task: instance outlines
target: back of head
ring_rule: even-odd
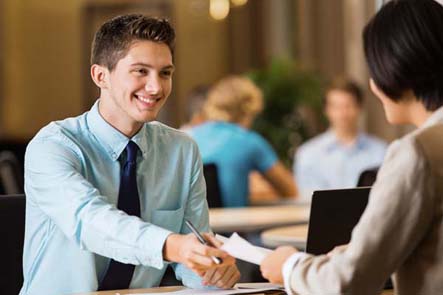
[[[230,76],[221,80],[213,86],[209,92],[208,98],[203,108],[205,116],[208,120],[232,122],[233,123],[239,123],[246,119],[254,118],[257,114],[261,112],[263,108],[263,99],[261,90],[248,78],[239,76]]]
[[[443,6],[433,0],[392,0],[382,7],[366,26],[363,34],[365,54],[368,63],[370,74],[375,83],[384,93],[395,101],[401,99],[403,93],[408,90],[412,90],[417,98],[423,103],[427,110],[432,111],[443,105]]]
[[[175,31],[167,20],[148,17],[138,14],[130,14],[116,17],[104,23],[96,33],[92,44],[91,57],[91,64],[96,64],[106,66],[111,71],[114,69],[118,61],[126,55],[133,42],[140,41],[149,41],[166,44],[173,54],[174,49],[175,35]]]

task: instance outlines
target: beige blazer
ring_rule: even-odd
[[[380,294],[386,280],[392,274],[397,295],[434,295],[443,294],[443,210],[442,206],[443,190],[443,108],[439,108],[422,127],[394,142],[389,147],[383,164],[371,192],[368,205],[359,223],[354,229],[350,243],[346,249],[330,257],[325,255],[317,256],[307,255],[302,257],[291,270],[289,282],[291,292],[314,295],[345,294]]]

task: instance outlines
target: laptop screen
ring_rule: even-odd
[[[308,234],[306,249],[307,253],[318,255],[327,253],[332,250],[335,246],[346,244],[350,241],[352,230],[359,220],[367,205],[370,190],[370,186],[357,188],[330,190],[314,191],[312,199],[310,214]]]

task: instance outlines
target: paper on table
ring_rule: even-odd
[[[255,246],[251,244],[236,233],[233,233],[229,239],[220,239],[218,235],[216,237],[223,241],[224,243],[221,248],[232,256],[245,261],[259,265],[260,265],[262,261],[266,256],[272,252],[271,250],[264,248]]]
[[[158,293],[147,293],[127,294],[130,295],[163,295],[167,294],[180,295],[221,295],[244,294],[256,294],[260,292],[270,291],[271,290],[275,290],[275,288],[262,288],[260,289],[237,289],[219,290],[197,289],[186,289],[177,291]]]

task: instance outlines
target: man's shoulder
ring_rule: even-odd
[[[332,140],[330,132],[324,132],[308,140],[304,143],[298,148],[298,153],[304,153],[302,154],[311,153],[317,153],[321,151],[325,148],[325,146],[332,142]]]
[[[157,121],[147,123],[146,133],[147,132],[146,136],[154,139],[158,142],[168,144],[172,143],[183,144],[189,144],[194,145],[195,143],[188,133],[182,130],[179,130],[169,126]]]
[[[383,140],[375,136],[364,133],[361,134],[366,142],[371,146],[376,148],[385,149],[387,148],[387,143]]]

